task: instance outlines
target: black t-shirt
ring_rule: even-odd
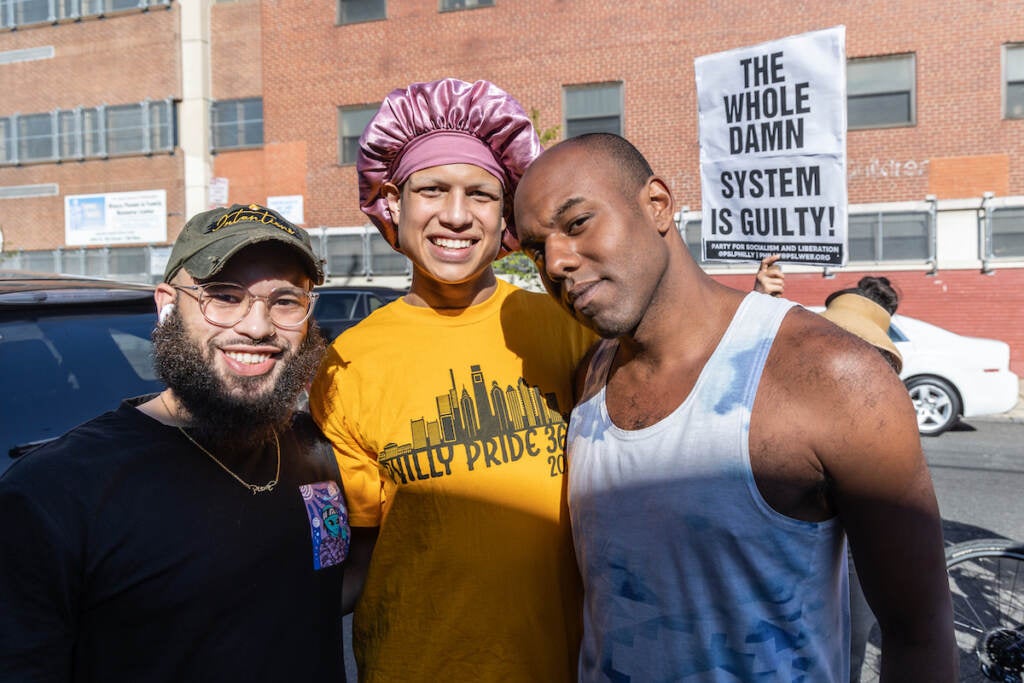
[[[0,676],[4,680],[117,681],[344,681],[341,621],[342,560],[347,551],[349,530],[338,468],[329,445],[305,412],[297,415],[290,430],[279,435],[281,455],[279,484],[271,491],[254,495],[191,444],[177,428],[165,426],[133,408],[144,399],[133,399],[21,458],[0,479]],[[261,484],[273,477],[273,450],[248,472],[237,472],[245,480]]]

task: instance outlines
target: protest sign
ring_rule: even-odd
[[[772,253],[782,254],[782,262],[841,267],[847,260],[847,240],[845,27],[841,26],[702,57],[695,60],[699,115],[702,200],[702,256],[705,261],[757,261]]]

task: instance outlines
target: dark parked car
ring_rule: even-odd
[[[163,389],[152,368],[150,335],[156,320],[152,286],[72,276],[0,270],[0,450],[0,473],[7,469],[13,458],[105,411],[117,407],[121,399]]]
[[[326,339],[330,342],[340,333],[360,321],[376,309],[404,295],[404,290],[394,288],[370,286],[365,287],[328,285],[315,289],[319,294],[313,313]]]
[[[156,322],[153,286],[75,276],[0,270],[0,467],[1,474],[17,456],[116,406],[124,398],[160,391],[163,387],[153,372],[150,336]],[[382,305],[405,294],[402,290],[379,287],[327,287],[321,288],[315,314],[330,339]]]

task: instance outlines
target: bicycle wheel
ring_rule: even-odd
[[[946,550],[946,560],[953,605],[955,634],[959,653],[961,681],[999,681],[1003,683],[1024,683],[1024,544],[1004,539],[987,539],[956,544]]]

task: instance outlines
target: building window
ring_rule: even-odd
[[[3,15],[3,25],[11,27],[39,23],[46,23],[52,21],[49,6],[49,0],[0,0],[0,9]]]
[[[604,132],[622,135],[622,83],[609,83],[605,84],[574,86],[565,86],[564,91],[565,134],[566,139],[589,133]]]
[[[369,106],[345,107],[339,108],[338,122],[339,128],[339,163],[343,165],[356,163],[359,145],[359,139],[368,123],[379,110],[379,104]]]
[[[146,143],[147,139],[145,134],[147,125],[143,105],[126,105],[122,106],[107,107],[106,112],[107,150],[110,155],[141,153],[147,152]]]
[[[927,261],[932,259],[933,230],[931,213],[916,211],[912,212],[884,212],[850,215],[848,229],[848,260],[852,262],[914,261]]]
[[[35,161],[52,160],[56,158],[54,127],[54,116],[48,113],[21,116],[17,118],[17,132],[19,144],[18,151],[18,160],[23,161]]]
[[[494,0],[440,0],[440,11],[444,12],[449,11],[453,11],[483,7],[491,7],[495,5]]]
[[[168,6],[172,0],[0,0],[0,28],[14,28],[27,25],[59,22],[63,20],[75,20],[92,17],[103,17],[110,13],[126,11],[144,11],[149,7]]]
[[[364,236],[361,231],[357,233],[328,235],[326,241],[326,262],[327,270],[331,277],[340,277],[363,276],[367,273],[364,254]]]
[[[987,258],[1019,258],[1024,257],[1024,207],[994,208],[991,213],[989,244]]]
[[[15,138],[12,118],[0,118],[0,164],[5,164],[14,162],[16,158],[14,151],[14,142]]]
[[[211,121],[212,147],[214,152],[233,149],[257,147],[263,144],[263,109],[262,98],[249,98],[236,100],[225,100],[216,102],[211,105]]]
[[[58,114],[59,154],[61,160],[69,160],[106,156],[106,150],[104,146],[105,136],[100,122],[104,108],[84,108],[80,107],[73,110],[62,110]],[[165,146],[164,151],[170,148]]]
[[[368,270],[369,274],[378,276],[389,275],[402,275],[410,273],[410,262],[407,257],[393,249],[380,233],[375,230],[368,234],[369,257]]]
[[[325,267],[328,277],[354,277],[396,275],[409,275],[411,271],[411,262],[402,254],[393,250],[376,229],[370,226],[357,228],[346,228],[328,229],[320,235],[311,234],[315,252],[325,257]]]
[[[162,100],[107,107],[83,108],[0,118],[0,164],[13,164],[31,162],[77,160],[102,157],[119,154],[148,154],[173,151],[175,143],[174,108],[172,100]]]
[[[145,278],[149,273],[149,250],[145,247],[122,247],[110,249],[108,255],[108,274],[118,279],[138,279]]]
[[[106,108],[107,155],[148,154],[156,150],[168,149],[170,141],[170,102],[148,102]]]
[[[703,262],[702,257],[702,248],[701,236],[702,224],[700,215],[698,214],[696,219],[688,219],[684,213],[677,223],[677,228],[680,232],[686,246],[695,262],[699,264]]]
[[[386,19],[386,0],[339,0],[337,11],[337,24],[349,24]]]
[[[884,57],[853,59],[847,61],[848,117],[848,128],[855,129],[912,125],[916,122],[915,85],[915,56],[910,54]]]
[[[1005,103],[1004,110],[1006,118],[1024,119],[1024,44],[1004,46],[1004,80],[1005,84],[1004,99]]]

